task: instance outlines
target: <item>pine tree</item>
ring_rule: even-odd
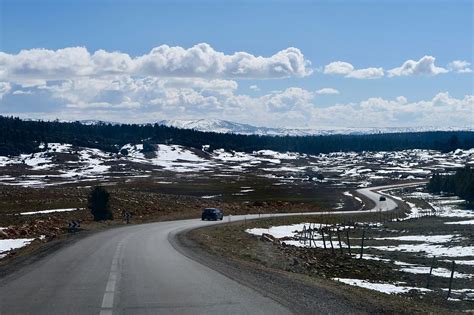
[[[458,169],[454,175],[444,175],[434,174],[427,185],[428,192],[436,193],[445,193],[454,194],[465,200],[469,202],[474,202],[474,170],[468,166],[461,169]]]

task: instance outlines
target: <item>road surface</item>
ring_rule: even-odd
[[[128,226],[112,229],[89,236],[61,249],[1,280],[0,285],[0,314],[190,314],[288,314],[290,311],[270,298],[188,258],[175,249],[170,241],[179,233],[189,229],[225,222],[229,220],[256,219],[258,215],[224,217],[223,222],[203,222],[197,219],[163,222]],[[380,194],[374,191],[390,188],[395,186],[384,186],[358,190],[377,204]],[[397,204],[388,197],[387,207],[382,210],[392,210]],[[370,210],[354,212],[379,211],[377,206]],[[355,213],[331,211],[325,214],[346,213]],[[296,215],[294,214],[275,214],[271,216]]]
[[[375,203],[375,206],[371,209],[363,212],[379,211],[381,210],[384,211],[389,211],[393,210],[397,207],[397,203],[394,199],[390,197],[390,195],[385,192],[391,189],[398,188],[418,186],[427,182],[420,182],[416,183],[412,183],[389,185],[373,187],[363,188],[356,190],[359,194],[361,194],[370,199]],[[382,195],[386,197],[384,201],[380,201],[380,198]]]

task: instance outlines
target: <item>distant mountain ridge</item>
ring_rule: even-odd
[[[269,136],[309,136],[332,135],[364,135],[375,134],[398,133],[428,132],[433,131],[474,131],[474,126],[456,127],[436,127],[432,126],[418,127],[363,127],[315,128],[287,128],[265,127],[259,127],[247,124],[218,119],[176,119],[172,120],[161,120],[154,123],[142,123],[136,124],[142,126],[155,124],[182,129],[190,129],[205,132],[212,132],[224,134],[254,135]],[[108,124],[113,125],[132,124],[134,123],[123,123],[111,121],[97,120],[79,120],[78,122],[84,125],[93,125]],[[61,122],[77,122],[73,120],[58,120]],[[24,119],[27,121],[40,121],[37,119]]]
[[[469,149],[474,148],[474,131],[466,131],[383,133],[358,135],[354,134],[298,137],[250,136],[228,133],[202,132],[197,130],[176,128],[156,124],[119,124],[115,125],[107,123],[82,124],[78,122],[42,121],[27,120],[11,117],[4,117],[0,115],[0,156],[7,156],[40,152],[42,143],[65,143],[77,146],[88,147],[115,153],[124,145],[132,143],[152,146],[156,144],[180,145],[200,150],[205,146],[214,149],[223,149],[229,151],[251,152],[262,150],[271,150],[279,152],[295,152],[314,155],[322,153],[341,152],[384,151],[418,149],[429,149],[447,152],[457,149]],[[219,123],[210,121],[200,121],[201,125],[207,123],[206,128],[210,128],[214,131],[220,131],[211,123]],[[188,123],[187,127],[193,126]]]
[[[205,119],[185,120],[177,119],[175,120],[162,120],[157,122],[158,124],[183,129],[192,129],[205,132],[230,133],[246,135],[284,136],[300,136],[331,135],[337,134],[346,135],[358,135],[367,134],[390,133],[420,132],[431,131],[474,131],[474,127],[387,127],[383,128],[379,127],[355,128],[314,129],[306,128],[301,129],[293,128],[284,128],[258,127],[247,124],[233,122],[225,120],[215,119]]]

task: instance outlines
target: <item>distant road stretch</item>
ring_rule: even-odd
[[[171,241],[181,232],[200,227],[228,222],[229,216],[220,222],[204,222],[198,219],[162,222],[120,227],[91,235],[53,253],[5,278],[0,281],[0,314],[191,314],[287,314],[291,312],[273,300],[185,256],[174,248]],[[380,194],[376,191],[408,185],[393,185],[361,189],[357,191],[376,203],[374,209],[361,211],[340,211],[293,214],[295,213],[236,216],[231,217],[232,221],[262,217],[317,214],[345,214],[378,211]],[[393,199],[387,197],[385,211],[394,209],[397,205]]]
[[[383,191],[398,188],[408,187],[419,186],[427,182],[419,182],[415,183],[411,183],[390,185],[381,186],[364,188],[356,190],[359,193],[372,200],[376,204],[372,209],[363,211],[361,212],[386,211],[390,211],[396,209],[398,205],[396,201],[392,198],[391,198],[389,194],[383,192]],[[380,201],[380,196],[385,196],[386,201]],[[382,191],[382,193],[379,192]]]

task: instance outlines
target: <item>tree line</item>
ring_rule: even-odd
[[[78,146],[97,148],[108,152],[117,153],[124,144],[155,143],[176,144],[201,149],[203,145],[210,145],[211,150],[220,148],[230,150],[249,152],[266,149],[283,152],[290,151],[310,154],[314,154],[344,151],[392,151],[410,149],[433,149],[443,151],[449,151],[459,148],[467,149],[474,147],[474,132],[464,131],[395,133],[387,134],[353,135],[295,136],[269,136],[226,134],[174,128],[156,124],[139,125],[135,124],[112,124],[100,123],[93,125],[87,125],[77,122],[41,121],[23,120],[13,117],[0,116],[0,155],[15,155],[40,151],[39,144],[52,142],[67,143]]]
[[[445,193],[454,194],[465,200],[469,202],[474,202],[474,170],[468,166],[464,167],[466,168],[458,169],[454,175],[448,175],[434,174],[427,185],[427,188],[430,192],[439,194],[440,193]]]

